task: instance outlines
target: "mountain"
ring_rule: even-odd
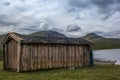
[[[63,38],[67,37],[63,34],[55,31],[50,30],[52,31],[41,31],[30,34],[28,35],[31,36],[35,36],[48,37],[56,37]],[[4,35],[0,35],[0,43],[1,43],[7,34],[2,34]]]
[[[94,33],[90,33],[82,37],[89,40],[94,40],[103,39],[105,38],[101,36]]]
[[[67,37],[63,34],[55,31],[50,30],[48,31],[41,31],[30,34],[28,35],[31,36],[35,36],[48,37],[56,37],[63,38]]]
[[[83,38],[89,40],[93,42],[93,49],[109,49],[120,48],[120,39],[118,38],[106,38],[96,34],[97,33],[92,33],[88,34],[82,37]]]

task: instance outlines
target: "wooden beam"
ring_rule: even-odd
[[[21,48],[21,44],[19,43],[17,43],[17,50],[18,48],[17,53],[17,72],[20,72],[20,60]]]

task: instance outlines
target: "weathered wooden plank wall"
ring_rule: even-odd
[[[22,71],[32,70],[45,69],[51,68],[68,67],[81,67],[88,66],[89,64],[89,47],[86,45],[74,45],[52,44],[23,44],[22,46],[21,57],[20,55],[21,59],[20,64],[21,64],[20,69]],[[11,60],[10,62],[12,62]]]
[[[17,42],[14,40],[10,39],[5,45],[3,48],[4,48],[4,55],[3,53],[4,57],[4,68],[5,70],[8,69],[12,71],[16,71],[17,69],[17,61],[16,63],[17,59]]]

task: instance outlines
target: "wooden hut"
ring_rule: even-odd
[[[16,33],[8,33],[8,34],[2,43],[3,49],[3,58],[4,70],[10,70],[19,72],[26,71],[38,70],[43,69],[58,68],[65,67],[63,68],[76,67],[84,67],[89,66],[93,64],[93,59],[90,46],[92,44],[88,41],[83,39],[77,38],[63,38],[47,37],[29,36],[23,35]]]

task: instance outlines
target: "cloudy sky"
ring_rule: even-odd
[[[17,32],[25,34],[27,34],[38,31],[45,30],[54,30],[65,34],[68,36],[80,36],[84,35],[88,33],[94,32],[101,35],[108,37],[119,37],[120,39],[120,0],[0,0],[0,34],[1,34],[9,32]]]

